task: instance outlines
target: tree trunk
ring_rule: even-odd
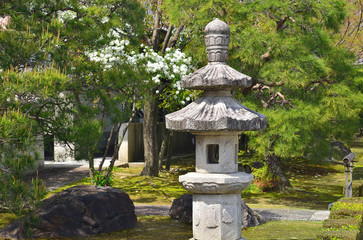
[[[173,144],[172,142],[174,133],[173,131],[169,131],[170,134],[169,137],[168,145],[167,150],[167,159],[165,168],[168,172],[170,170],[172,154],[172,148]]]
[[[292,190],[294,190],[293,189],[288,179],[285,174],[280,161],[279,157],[274,154],[269,154],[265,156],[265,160],[267,164],[269,170],[273,175],[274,180],[277,188],[280,192],[288,192]]]
[[[159,168],[158,155],[157,132],[158,107],[157,99],[151,95],[145,100],[144,107],[143,135],[145,165],[141,175],[152,176],[158,176]]]
[[[159,156],[159,170],[163,170],[163,167],[162,162],[164,158],[166,149],[167,149],[167,147],[170,137],[170,132],[166,129],[162,132],[164,132],[163,136],[163,140],[160,147]]]

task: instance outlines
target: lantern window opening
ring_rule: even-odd
[[[207,147],[207,163],[210,164],[219,164],[219,157],[220,159],[219,152],[219,145],[217,144],[208,144]]]

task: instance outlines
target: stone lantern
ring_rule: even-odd
[[[193,193],[193,236],[195,240],[242,240],[241,233],[242,224],[241,209],[241,191],[248,187],[253,179],[253,175],[238,171],[238,135],[245,131],[264,129],[267,124],[266,117],[243,106],[231,96],[231,89],[251,87],[251,78],[233,69],[226,64],[230,33],[228,25],[216,18],[205,27],[205,43],[207,47],[208,65],[191,74],[182,80],[183,88],[204,90],[203,96],[179,111],[166,115],[166,127],[171,130],[178,131],[189,131],[196,136],[196,172],[189,173],[178,178],[184,188]]]

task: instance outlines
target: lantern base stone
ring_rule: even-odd
[[[241,196],[239,192],[238,194],[220,194],[216,195],[196,194],[193,195],[193,235],[195,240],[241,240],[242,221],[241,212]]]

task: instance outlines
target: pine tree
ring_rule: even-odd
[[[207,23],[215,18],[220,18],[230,26],[231,34],[229,65],[253,78],[253,86],[249,89],[234,92],[246,106],[266,115],[270,126],[263,132],[249,134],[251,141],[250,145],[259,153],[264,155],[269,168],[282,191],[288,190],[291,186],[281,167],[281,160],[289,161],[295,157],[308,157],[315,160],[322,160],[330,153],[329,140],[342,139],[349,139],[360,126],[359,116],[362,112],[363,94],[354,66],[355,59],[353,54],[337,43],[337,33],[346,16],[346,2],[341,0],[327,1],[281,1],[277,0],[259,1],[197,1],[193,0],[177,1],[166,0],[164,3],[170,20],[173,24],[186,26],[186,37],[188,42],[185,51],[193,55],[202,65],[206,63],[203,28]]]

